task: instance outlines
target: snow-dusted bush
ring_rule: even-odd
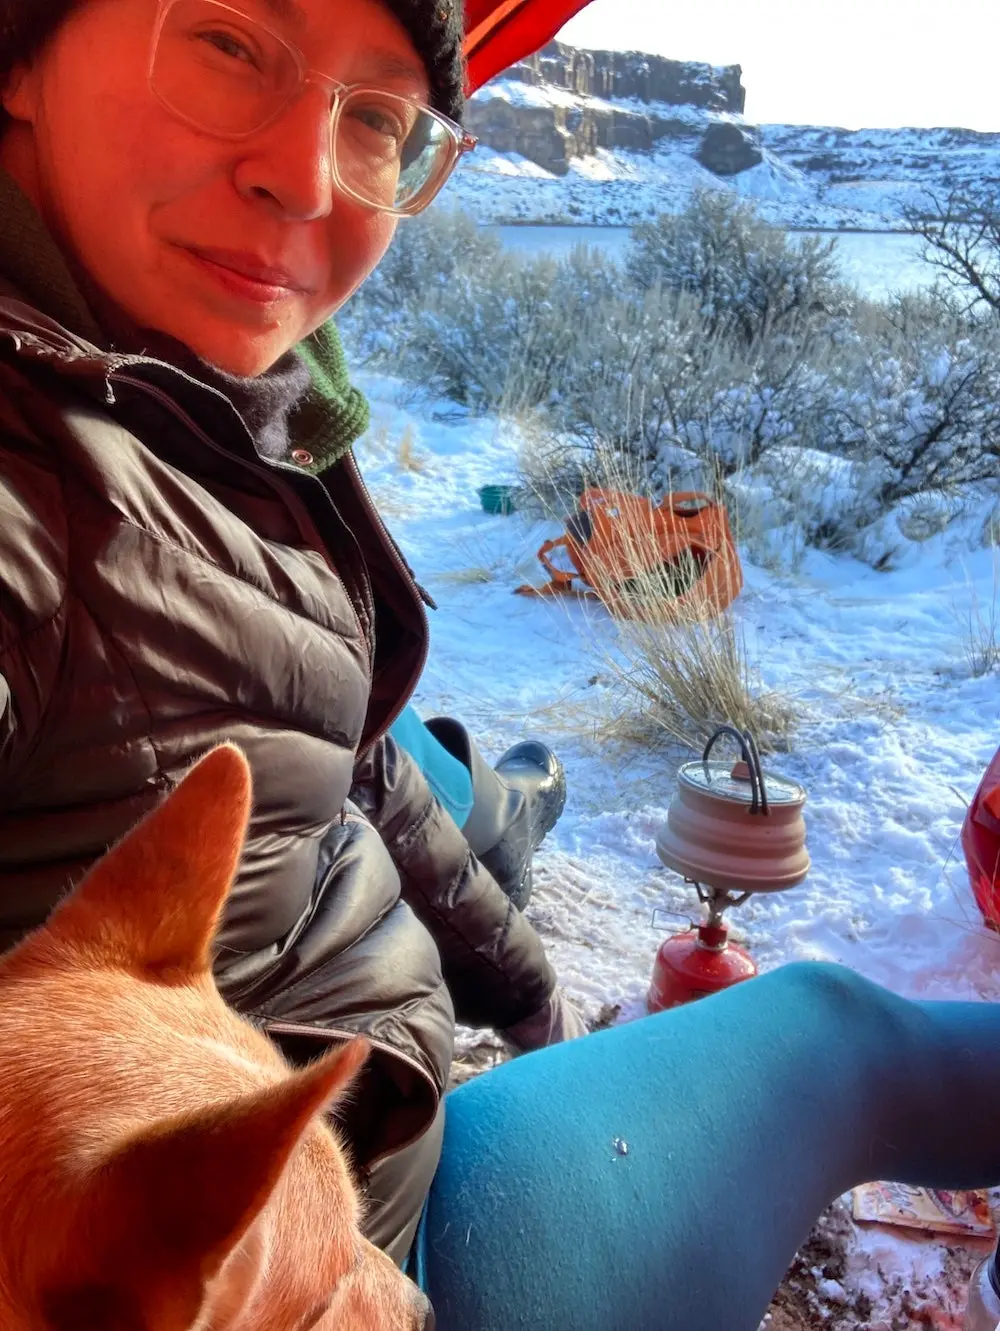
[[[804,321],[821,322],[843,311],[850,298],[838,274],[835,241],[822,241],[813,237],[797,240],[763,221],[749,202],[723,191],[695,191],[685,209],[636,226],[625,264],[629,280],[636,288],[647,291],[657,286],[693,297],[710,335],[723,334],[750,346],[793,325],[800,329]]]
[[[401,228],[384,262],[343,314],[341,322],[355,358],[390,365],[397,373],[476,410],[522,411],[557,401],[580,360],[579,343],[603,303],[619,288],[622,276],[614,263],[596,251],[580,248],[561,260],[512,254],[463,214],[431,212]]]
[[[725,479],[723,489],[739,544],[765,567],[795,568],[807,545],[859,555],[862,545],[862,535],[878,517],[878,508],[873,496],[874,479],[863,464],[809,447],[777,446],[755,463]]]
[[[905,498],[990,481],[1000,474],[1000,328],[993,320],[966,317],[944,298],[890,302],[883,325],[845,363],[822,428],[822,446],[864,463],[873,480],[872,500],[882,514]]]
[[[795,542],[849,550],[882,565],[901,539],[895,515],[918,496],[943,494],[1000,476],[1000,322],[970,313],[967,304],[943,292],[898,298],[882,306],[849,300],[835,277],[831,245],[807,240],[802,246],[758,220],[751,206],[721,194],[697,195],[684,214],[638,228],[626,272],[599,252],[581,249],[562,260],[513,254],[463,214],[433,212],[402,227],[386,259],[341,318],[356,360],[387,366],[413,382],[475,410],[513,413],[535,424],[530,436],[538,455],[524,460],[525,484],[556,506],[613,463],[633,488],[659,497],[666,489],[693,486],[737,495],[761,533],[796,532]],[[816,462],[823,455],[838,461],[829,470]]]
[[[771,451],[788,447],[822,447],[821,430],[836,388],[826,367],[827,355],[820,352],[815,336],[790,333],[769,338],[754,347],[743,349],[728,342],[722,343],[728,354],[716,356],[713,375],[694,412],[690,412],[667,442],[667,457],[672,447],[679,446],[703,458],[722,479],[757,465]],[[665,470],[660,456],[654,469],[657,475]]]
[[[474,408],[513,411],[557,407],[583,362],[589,330],[600,320],[611,284],[605,277],[606,263],[599,257],[580,254],[561,262],[547,256],[504,260],[487,272],[467,272],[441,292],[418,317],[419,353],[426,377],[445,393]]]
[[[596,450],[626,453],[642,464],[652,463],[662,445],[676,438],[685,421],[709,399],[717,361],[727,356],[718,339],[707,339],[702,321],[690,301],[657,288],[642,292],[625,292],[604,297],[584,318],[574,322],[575,354],[547,404],[552,426]]]
[[[354,339],[361,352],[368,356],[391,352],[399,342],[400,331],[408,329],[417,313],[440,291],[464,274],[494,270],[506,253],[498,235],[480,227],[470,215],[459,210],[432,210],[400,223],[389,250],[358,293],[337,319],[345,332]]]
[[[704,474],[727,476],[756,461],[769,449],[783,443],[808,441],[825,414],[830,390],[828,376],[809,362],[819,342],[814,330],[792,327],[751,347],[711,330],[691,297],[655,287],[606,298],[585,317],[574,321],[575,351],[546,407],[552,430],[603,456],[612,450],[632,458],[655,493],[677,484],[678,454],[683,455],[680,470],[688,472],[693,457]]]

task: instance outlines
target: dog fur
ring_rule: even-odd
[[[359,1207],[343,1152],[321,1115],[347,1088],[368,1054],[360,1038],[303,1070],[292,1071],[267,1039],[225,1006],[211,975],[211,943],[242,852],[251,799],[249,767],[239,750],[223,745],[200,762],[160,807],[105,856],[43,926],[0,961],[0,1327],[7,1331],[415,1331],[432,1325],[427,1302],[412,1283],[359,1234]]]

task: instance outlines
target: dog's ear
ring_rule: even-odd
[[[54,913],[45,927],[26,942],[25,950],[72,949],[75,960],[101,967],[114,967],[167,983],[181,983],[209,969],[211,943],[242,852],[250,808],[251,786],[248,762],[236,747],[223,744],[197,763],[168,797],[105,855]]]
[[[85,1236],[86,1262],[45,1300],[50,1322],[76,1331],[85,1324],[72,1317],[88,1299],[96,1306],[131,1310],[135,1326],[192,1326],[199,1319],[208,1285],[263,1210],[313,1119],[344,1091],[368,1055],[369,1043],[360,1037],[308,1067],[263,1090],[148,1127],[119,1147],[100,1167],[88,1191],[77,1228]]]

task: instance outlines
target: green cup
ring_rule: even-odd
[[[492,484],[481,487],[478,492],[483,511],[492,515],[508,515],[516,511],[516,486]]]

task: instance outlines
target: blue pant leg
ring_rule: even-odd
[[[443,1331],[754,1331],[795,1251],[824,1205],[855,1183],[877,1177],[956,1188],[1000,1182],[1000,1005],[908,1003],[838,966],[792,965],[698,1003],[515,1060],[468,1083],[448,1096],[444,1150],[420,1234],[421,1275]]]
[[[448,751],[426,727],[412,706],[407,706],[390,728],[390,732],[398,745],[409,753],[423,773],[434,795],[461,829],[464,825],[472,808],[474,798],[470,773],[463,763]]]

